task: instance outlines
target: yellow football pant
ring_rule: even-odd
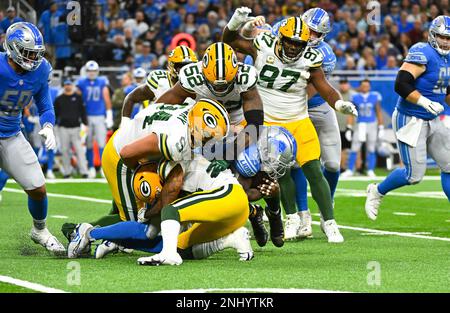
[[[114,147],[113,142],[114,134],[105,146],[102,157],[102,168],[111,191],[114,203],[115,203],[118,209],[121,220],[126,221],[137,221],[138,204],[134,195],[133,189],[132,178],[133,174],[131,170],[126,167]]]
[[[296,162],[301,166],[310,161],[319,159],[321,153],[319,139],[316,131],[314,126],[309,117],[304,119],[292,122],[264,122],[265,125],[270,126],[280,126],[286,128],[293,136],[296,140],[297,145]]]
[[[245,225],[249,214],[248,198],[242,186],[237,184],[231,184],[213,190],[198,192],[172,202],[171,206],[177,208],[180,216],[180,223],[187,222],[193,223],[192,227],[178,236],[178,248],[185,249],[195,244],[213,241],[231,233],[237,229]]]

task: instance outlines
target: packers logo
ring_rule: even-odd
[[[233,53],[231,59],[232,65],[234,69],[237,65],[238,61],[236,56],[237,55]]]
[[[175,52],[175,49],[173,49],[169,54],[169,58],[173,57]]]
[[[203,67],[205,68],[207,67],[209,63],[209,59],[207,54],[206,53],[203,57],[202,64],[203,62]]]
[[[203,119],[205,123],[208,127],[213,129],[216,128],[218,123],[216,118],[210,113],[209,114],[208,112],[203,115]]]
[[[146,198],[150,196],[151,194],[151,188],[150,184],[146,181],[142,181],[139,188],[142,195],[143,196]]]

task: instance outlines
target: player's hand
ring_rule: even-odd
[[[248,19],[248,15],[253,11],[249,8],[247,7],[241,7],[237,9],[236,9],[233,15],[227,25],[228,29],[231,31],[235,31],[239,28],[241,24],[245,23]]]
[[[252,21],[252,25],[255,27],[260,27],[265,26],[266,23],[265,18],[264,16],[260,15],[258,16]]]
[[[140,209],[139,210],[137,215],[138,219],[138,223],[142,223],[143,224],[148,222],[150,220],[145,217],[147,210],[147,206],[145,205]]]
[[[444,107],[438,102],[432,101],[429,99],[421,95],[417,103],[418,105],[423,107],[424,108],[429,112],[434,115],[437,116],[444,111]]]
[[[346,140],[350,142],[352,141],[353,133],[353,129],[352,125],[347,125],[344,135]]]
[[[41,121],[40,120],[38,116],[29,115],[27,119],[28,121],[29,122],[33,124],[37,124]]]
[[[114,125],[113,116],[112,110],[107,110],[106,113],[106,121],[105,119],[106,127],[109,129],[111,129],[113,126]]]
[[[358,116],[358,113],[356,108],[354,104],[351,102],[350,101],[338,100],[335,104],[335,108],[337,111],[347,115],[350,114],[356,117]]]
[[[279,192],[279,185],[277,181],[276,180],[272,180],[265,178],[263,179],[264,183],[262,184],[257,186],[258,191],[265,197],[275,197]]]
[[[53,126],[50,124],[45,124],[44,126],[38,134],[45,138],[45,146],[47,150],[52,150],[56,149],[56,139],[53,130]]]
[[[384,125],[379,125],[378,128],[378,137],[379,139],[383,139],[385,134]]]
[[[230,165],[230,164],[228,161],[224,160],[212,160],[206,171],[213,178],[217,177],[221,172],[227,169]]]

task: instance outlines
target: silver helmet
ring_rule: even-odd
[[[450,39],[450,17],[442,15],[435,18],[432,22],[429,29],[429,33],[428,40],[430,44],[439,54],[444,55],[448,55],[450,52],[450,42],[449,42],[438,37],[449,37],[446,39]]]
[[[258,146],[261,162],[261,170],[265,172],[273,179],[277,179],[283,176],[289,168],[293,166],[295,162],[297,147],[295,139],[285,128],[276,126],[272,126],[268,127],[264,127],[260,135],[258,142]]]
[[[309,40],[308,45],[311,46],[317,46],[325,37],[331,30],[331,26],[330,19],[328,13],[324,10],[320,8],[313,8],[306,11],[301,17],[303,21],[307,24],[309,28],[315,32],[320,34],[320,36],[316,38]]]
[[[33,71],[37,69],[42,62],[45,51],[44,41],[42,35],[37,27],[31,23],[25,22],[18,22],[13,24],[7,29],[4,44],[4,48],[11,59],[23,69],[29,71]]]

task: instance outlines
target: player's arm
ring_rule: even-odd
[[[142,102],[146,100],[153,100],[155,96],[154,94],[147,85],[144,84],[137,87],[130,92],[125,98],[123,103],[122,112],[122,117],[126,117],[130,119],[134,104]]]
[[[321,67],[317,67],[310,70],[310,82],[320,95],[328,104],[336,110],[342,113],[347,114],[351,114],[357,116],[357,112],[356,108],[352,103],[348,101],[344,101],[340,92],[333,87],[328,81],[325,76],[323,69]]]
[[[190,92],[181,86],[180,82],[177,82],[174,86],[163,94],[155,101],[156,103],[173,104],[182,104],[188,97],[195,99],[196,97],[195,93]]]
[[[155,204],[151,209],[146,211],[145,218],[150,219],[155,216],[159,215],[163,207],[169,204],[178,199],[184,180],[184,173],[182,168],[180,164],[177,164],[170,172],[166,179],[164,180],[164,184],[160,196]]]
[[[106,127],[108,128],[112,128],[114,123],[113,122],[112,102],[111,101],[110,91],[108,87],[106,86],[104,86],[102,90],[102,93],[105,104],[106,110]]]
[[[384,125],[383,122],[383,116],[381,107],[381,103],[379,102],[377,102],[375,107],[377,120],[378,124],[378,126]]]
[[[244,7],[242,7],[237,9],[223,31],[223,35],[222,40],[233,48],[239,52],[251,55],[255,61],[257,53],[257,51],[253,43],[253,40],[246,39],[240,35],[238,31],[241,25],[248,20],[248,14],[251,13],[251,9]]]
[[[38,134],[45,138],[45,145],[48,150],[54,150],[56,147],[56,139],[53,131],[53,127],[55,124],[55,114],[53,105],[51,99],[48,81],[45,81],[40,89],[37,93],[33,95],[36,105],[38,109],[40,122],[42,128]]]
[[[162,157],[159,147],[159,139],[157,134],[153,133],[138,139],[124,146],[120,151],[120,156],[126,166],[132,169],[136,168],[140,160],[156,159]]]

